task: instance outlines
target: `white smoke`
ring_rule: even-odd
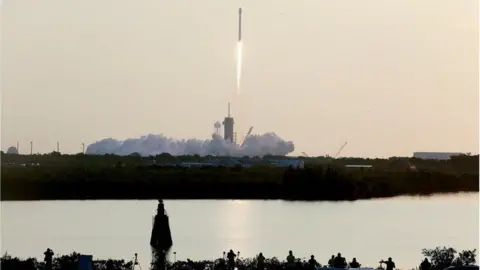
[[[121,141],[111,138],[107,138],[96,142],[89,145],[86,150],[86,154],[101,155],[108,154],[125,155],[129,155],[133,153],[138,153],[143,156],[155,155],[163,153],[168,153],[174,156],[185,155],[195,155],[204,156],[209,155],[242,157],[243,156],[286,155],[294,151],[294,143],[291,141],[286,141],[282,139],[274,133],[268,133],[261,135],[251,135],[247,137],[241,146],[237,144],[227,143],[219,134],[213,134],[212,139],[206,140],[191,139],[185,140],[178,140],[161,135],[150,134],[139,138],[133,138]]]

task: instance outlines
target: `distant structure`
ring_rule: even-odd
[[[17,147],[13,146],[9,147],[7,150],[7,154],[18,154],[18,150]]]
[[[228,103],[228,116],[224,118],[224,123],[223,121],[224,129],[224,137],[225,141],[230,142],[234,142],[234,119],[235,118],[231,117],[230,110],[230,103]]]
[[[304,160],[294,159],[282,159],[278,160],[272,159],[253,159],[234,158],[230,159],[216,159],[210,160],[206,162],[184,162],[172,164],[164,164],[168,166],[193,167],[216,167],[220,166],[229,167],[241,167],[248,168],[254,166],[266,166],[281,167],[304,168],[305,164]]]
[[[462,154],[464,153],[454,152],[414,152],[413,155],[414,158],[424,159],[443,160],[448,160],[453,156],[463,155]]]
[[[216,135],[220,135],[220,132],[219,131],[222,125],[218,120],[217,123],[216,121],[214,125],[215,133]]]

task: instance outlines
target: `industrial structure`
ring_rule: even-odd
[[[228,103],[228,116],[224,118],[223,124],[224,126],[224,137],[225,141],[232,143],[235,142],[234,133],[234,119],[235,118],[231,117],[230,110],[230,103]]]
[[[425,159],[444,160],[448,160],[453,156],[463,155],[462,154],[464,153],[456,152],[414,152],[413,155],[414,158]]]
[[[222,124],[221,123],[217,121],[216,123],[215,121],[214,128],[215,130],[214,131],[216,135],[220,135],[220,129]]]
[[[169,166],[192,167],[221,167],[219,166],[228,167],[239,167],[248,168],[254,166],[262,166],[285,167],[300,168],[304,168],[305,164],[304,160],[298,159],[278,159],[280,160],[272,159],[243,159],[241,158],[237,159],[233,158],[231,159],[224,159],[212,160],[205,162],[184,162],[168,164],[162,164],[159,166]]]

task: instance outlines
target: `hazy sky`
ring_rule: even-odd
[[[347,140],[344,156],[375,156],[410,155],[415,151],[453,151],[478,152],[479,103],[478,80],[478,0],[346,0],[334,1],[320,0],[230,1],[88,0],[76,1],[54,0],[3,0],[1,15],[1,32],[2,150],[20,141],[21,152],[29,152],[29,142],[34,140],[34,152],[50,152],[56,148],[56,142],[60,141],[62,152],[80,152],[82,142],[89,143],[108,137],[122,139],[158,132],[176,138],[209,138],[213,130],[213,123],[226,115],[227,102],[232,101],[232,112],[238,124],[239,135],[245,133],[249,126],[254,126],[254,133],[275,132],[281,137],[295,142],[297,154],[304,151],[311,155],[332,154]],[[240,98],[236,97],[236,70],[237,12],[243,6],[243,66]]]

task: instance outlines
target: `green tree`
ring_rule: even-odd
[[[470,250],[464,250],[457,254],[457,252],[454,248],[448,247],[437,247],[434,249],[423,249],[422,254],[430,260],[433,269],[440,270],[450,266],[466,266],[475,264],[476,260],[476,249]]]

